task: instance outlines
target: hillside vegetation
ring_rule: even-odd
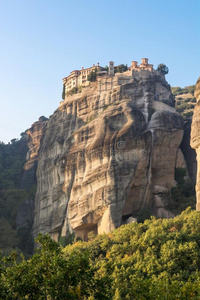
[[[17,249],[23,251],[28,254],[31,254],[33,249],[33,241],[30,234],[31,224],[29,228],[16,228],[16,218],[18,209],[21,204],[28,198],[34,198],[35,190],[35,186],[30,189],[22,189],[20,186],[20,181],[22,177],[24,164],[25,164],[25,157],[27,152],[27,148],[25,139],[23,137],[18,141],[14,139],[8,144],[0,143],[0,247],[5,253],[11,249]]]
[[[196,102],[196,98],[194,96],[195,85],[191,85],[184,88],[176,87],[172,87],[171,89],[173,94],[175,98],[175,106],[177,110],[183,117],[188,118],[192,117],[193,113],[193,110]]]
[[[38,239],[40,246],[30,260],[26,261],[23,257],[19,259],[14,253],[1,260],[0,269],[1,274],[0,283],[0,291],[1,299],[83,299],[94,300],[99,299],[116,300],[125,299],[129,300],[138,299],[170,299],[200,299],[200,213],[189,208],[173,219],[157,219],[153,218],[142,223],[133,223],[122,226],[110,233],[96,236],[91,233],[89,242],[77,242],[64,248],[46,236],[40,235]]]

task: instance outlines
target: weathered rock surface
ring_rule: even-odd
[[[26,163],[24,167],[24,171],[23,176],[21,180],[21,188],[28,188],[32,186],[37,183],[36,176],[36,171],[37,167],[38,157],[39,150],[41,146],[42,140],[44,136],[44,132],[46,125],[48,119],[43,116],[39,118],[39,120],[32,125],[31,128],[26,131],[26,142],[28,147],[26,157]]]
[[[196,98],[197,102],[195,106],[194,111],[192,123],[191,140],[191,146],[196,150],[197,158],[197,171],[196,190],[196,195],[197,201],[196,208],[199,212],[200,210],[200,78],[199,78],[196,84],[195,92],[194,94]]]
[[[23,172],[22,177],[20,180],[20,188],[25,189],[33,188],[37,184],[36,173],[37,166],[38,160],[38,156],[45,130],[48,119],[43,116],[39,118],[39,120],[32,125],[31,128],[26,131],[26,138],[21,141],[26,145],[25,150],[27,151],[23,151],[24,160],[26,156],[26,161]],[[34,196],[31,196],[25,200],[19,207],[17,212],[16,223],[17,228],[22,227],[26,227],[31,228],[33,224],[34,214]]]
[[[37,191],[35,205],[35,214],[33,231],[34,235],[49,232],[55,239],[72,231],[86,240],[88,232],[92,230],[98,233],[107,232],[117,227],[130,218],[134,218],[144,207],[150,206],[155,215],[168,217],[173,215],[167,208],[171,187],[175,185],[174,172],[178,156],[180,165],[184,165],[184,159],[181,159],[182,153],[179,148],[183,135],[183,118],[174,110],[174,100],[168,84],[163,76],[157,72],[142,71],[134,73],[127,72],[106,78],[100,78],[89,87],[85,88],[82,93],[68,96],[46,123],[45,133],[40,147],[37,174]]]
[[[190,177],[194,184],[196,183],[196,179],[197,167],[196,153],[194,149],[190,147],[191,133],[192,120],[190,118],[188,119],[184,119],[184,133],[183,138],[181,143],[180,148],[184,156],[184,159],[187,166],[187,169],[189,177]]]

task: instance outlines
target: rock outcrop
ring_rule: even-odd
[[[199,212],[200,210],[200,78],[199,78],[196,84],[195,92],[194,94],[196,98],[197,102],[195,106],[194,111],[192,123],[191,140],[191,146],[196,150],[197,156],[197,170],[196,189],[196,195],[197,201],[196,208]]]
[[[187,167],[179,146],[182,140],[184,123],[182,117],[174,110],[174,99],[171,93],[170,88],[163,75],[155,71],[128,71],[111,77],[100,78],[80,93],[66,97],[59,107],[45,124],[45,132],[39,153],[37,173],[37,191],[35,205],[35,214],[33,230],[34,235],[49,232],[56,240],[60,236],[64,236],[73,231],[85,240],[89,231],[94,231],[98,233],[107,232],[136,217],[138,212],[149,206],[155,215],[168,217],[173,216],[168,208],[168,201],[171,189],[176,183],[174,179],[174,171],[177,164]]]

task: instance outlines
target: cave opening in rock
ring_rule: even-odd
[[[90,224],[84,224],[76,228],[75,231],[76,236],[81,238],[84,241],[88,241],[88,235],[90,232],[94,232],[94,234],[97,234],[97,224],[93,223],[88,223]]]

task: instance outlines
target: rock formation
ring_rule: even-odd
[[[155,215],[168,217],[172,215],[167,206],[171,187],[175,186],[174,171],[176,166],[186,167],[185,159],[179,147],[182,140],[184,123],[182,117],[174,110],[174,101],[170,88],[163,75],[156,71],[143,71],[128,71],[121,74],[99,78],[88,87],[82,89],[82,92],[66,97],[65,101],[61,102],[59,107],[45,124],[44,136],[40,147],[37,174],[37,190],[35,204],[35,214],[33,230],[34,235],[49,232],[55,240],[60,236],[64,236],[73,231],[85,240],[89,231],[94,231],[98,233],[107,232],[136,217],[137,213],[149,205]]]
[[[199,78],[196,84],[195,92],[194,94],[196,98],[197,102],[195,106],[194,111],[192,123],[191,140],[191,146],[196,150],[197,156],[197,171],[196,190],[196,195],[197,201],[196,208],[199,212],[200,210],[200,78]]]

